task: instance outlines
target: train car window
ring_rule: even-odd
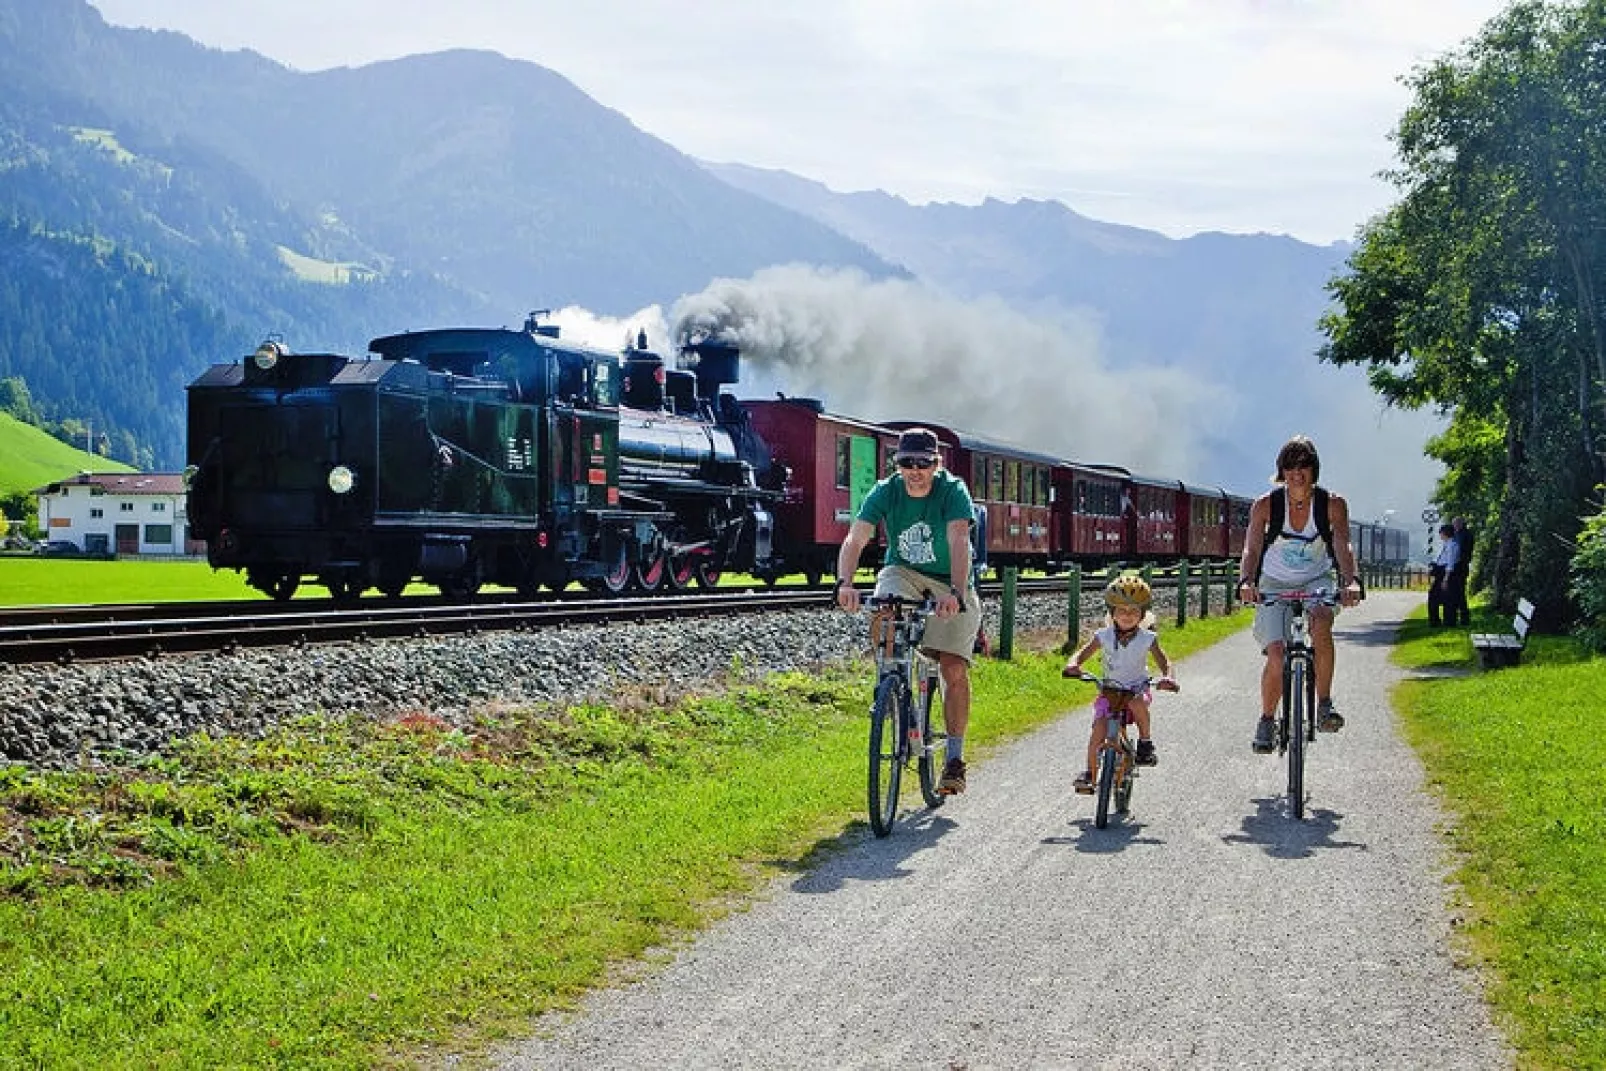
[[[972,499],[989,499],[987,473],[987,465],[985,459],[972,454],[973,474],[973,480],[971,484]]]
[[[883,469],[888,472],[892,472],[896,471],[896,465],[894,460],[896,451],[895,444],[885,444],[883,454]]]
[[[1004,488],[1003,461],[998,458],[989,458],[986,462],[989,474],[989,497],[1002,500]]]
[[[847,435],[839,434],[835,436],[835,471],[834,484],[837,489],[848,489],[851,484],[851,450],[850,439]]]

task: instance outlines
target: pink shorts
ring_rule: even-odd
[[[1095,721],[1111,717],[1112,713],[1108,699],[1102,694],[1096,698],[1094,705],[1094,713]],[[1152,698],[1152,693],[1150,689],[1145,689],[1143,693],[1134,697],[1146,703],[1150,702]],[[1129,708],[1124,714],[1124,724],[1132,724],[1135,720]]]

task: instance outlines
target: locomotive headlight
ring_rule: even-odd
[[[287,352],[285,346],[276,340],[271,339],[264,342],[258,347],[253,355],[253,361],[260,370],[265,372],[274,368],[278,362]]]
[[[338,495],[343,495],[351,491],[355,484],[355,474],[347,467],[343,465],[336,465],[328,474],[327,483],[330,490]]]

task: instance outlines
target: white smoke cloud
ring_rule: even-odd
[[[829,411],[871,420],[920,419],[941,423],[974,435],[1069,458],[1124,465],[1142,473],[1198,480],[1209,414],[1219,415],[1227,395],[1218,387],[1180,370],[1154,367],[1112,368],[1101,354],[1098,321],[1087,315],[1030,316],[995,300],[957,300],[917,281],[869,278],[857,271],[794,266],[767,268],[747,280],[722,280],[676,303],[670,316],[675,340],[717,335],[742,347],[744,384],[738,394],[753,397],[755,385],[823,398]]]
[[[622,319],[601,316],[579,306],[568,306],[551,313],[546,321],[560,327],[560,338],[610,352],[636,347],[641,331],[646,331],[648,349],[660,354],[672,354],[674,350],[668,325],[661,306],[654,304]]]

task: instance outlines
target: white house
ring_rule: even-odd
[[[39,525],[48,540],[67,540],[86,553],[127,555],[138,554],[178,556],[199,553],[203,545],[190,541],[183,476],[175,473],[82,473],[34,490],[38,500]]]

